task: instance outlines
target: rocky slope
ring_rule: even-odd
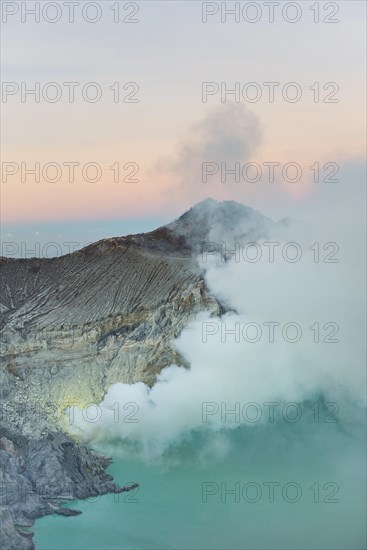
[[[29,526],[36,517],[57,511],[68,484],[78,487],[72,497],[77,498],[118,490],[104,470],[109,461],[82,447],[63,433],[64,411],[68,406],[100,402],[110,385],[118,381],[128,383],[142,381],[151,385],[159,371],[174,362],[185,363],[172,346],[173,341],[198,312],[205,309],[218,316],[224,309],[207,290],[202,271],[196,260],[203,243],[236,237],[252,241],[265,236],[272,222],[251,209],[233,202],[218,203],[207,199],[190,210],[173,223],[149,233],[103,240],[71,254],[51,259],[0,259],[1,361],[0,367],[2,408],[0,454],[3,469],[2,486],[6,493],[3,521],[3,548],[32,548],[31,536],[21,526]],[[40,483],[43,487],[53,487],[53,493],[37,498]],[[27,499],[20,495],[19,486],[26,487]]]
[[[33,549],[31,526],[36,518],[49,514],[58,513],[64,515],[74,515],[81,512],[68,508],[62,508],[61,503],[70,500],[85,498],[111,492],[119,492],[123,491],[113,482],[112,477],[105,472],[105,468],[110,464],[110,460],[77,444],[61,432],[49,432],[41,438],[26,437],[0,427],[0,459],[1,471],[0,476],[1,498],[0,514],[1,528],[1,549]]]

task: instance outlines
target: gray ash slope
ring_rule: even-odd
[[[216,298],[209,293],[196,259],[204,242],[240,240],[246,242],[264,238],[275,224],[254,210],[232,201],[219,202],[208,199],[194,207],[170,224],[148,233],[102,240],[71,254],[51,259],[0,259],[1,362],[0,367],[2,410],[0,441],[1,480],[3,493],[2,520],[2,548],[33,548],[31,535],[23,530],[39,516],[57,512],[68,487],[74,486],[73,498],[81,498],[118,490],[105,470],[109,460],[85,448],[65,434],[62,411],[69,406],[100,402],[111,384],[118,382],[132,383],[140,381],[152,385],[160,371],[174,362],[185,366],[185,360],[178,356],[172,343],[198,312],[206,310],[215,315],[222,315],[223,308]],[[52,488],[51,495],[44,491],[45,487]]]

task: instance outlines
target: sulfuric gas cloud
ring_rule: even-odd
[[[290,221],[265,227],[267,236],[250,245],[245,238],[238,242],[238,224],[234,234],[215,223],[209,237],[211,253],[197,257],[209,289],[226,307],[228,312],[220,318],[214,318],[203,312],[184,330],[174,345],[190,364],[189,370],[180,365],[172,365],[161,372],[152,389],[141,383],[130,385],[120,383],[112,386],[99,406],[101,414],[98,422],[88,422],[81,411],[74,409],[72,430],[95,442],[117,440],[124,446],[134,448],[145,457],[158,457],[190,440],[193,434],[199,432],[219,435],[242,426],[252,427],[271,422],[264,403],[304,403],[308,400],[325,400],[336,404],[338,418],[347,423],[359,415],[365,406],[365,379],[364,370],[365,340],[364,290],[363,221],[359,214],[360,186],[355,182],[355,193],[345,194],[344,190],[335,193],[335,205],[331,208],[315,197],[315,208],[299,212],[304,222],[298,223]],[[222,415],[223,408],[233,410],[249,403],[257,404],[262,414],[255,424],[242,415]],[[118,422],[112,411],[120,406]],[[254,404],[251,417],[257,412]],[[131,420],[126,422],[128,412]]]

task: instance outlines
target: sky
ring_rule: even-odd
[[[275,2],[273,23],[266,2],[237,2],[162,1],[120,2],[75,2],[73,22],[66,2],[40,2],[40,23],[27,10],[37,9],[36,2],[2,2],[2,151],[1,207],[2,255],[19,256],[51,241],[59,244],[57,254],[69,252],[63,243],[74,242],[76,248],[100,238],[150,230],[176,217],[207,196],[221,200],[238,200],[276,219],[300,213],[306,216],[310,198],[326,192],[332,205],[336,184],[348,193],[364,174],[365,136],[365,3],[361,1],[319,2],[317,13],[314,2]],[[240,181],[222,171],[222,162],[226,169],[241,169]],[[274,181],[270,181],[269,163],[276,163]],[[34,95],[23,92],[39,86],[38,102]],[[39,169],[39,181],[26,170]],[[222,11],[236,8],[240,9],[236,16]],[[71,83],[75,83],[73,103],[70,98]],[[274,98],[271,102],[269,82],[273,83]],[[241,170],[250,162],[246,178]],[[203,162],[208,177],[203,182]],[[290,162],[289,172],[282,169]]]

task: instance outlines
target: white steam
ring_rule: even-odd
[[[170,206],[184,203],[192,204],[204,199],[209,195],[219,199],[239,198],[249,194],[239,187],[223,185],[219,172],[209,177],[207,183],[202,182],[203,163],[213,162],[224,163],[230,167],[234,166],[237,161],[246,162],[251,161],[262,142],[263,136],[263,129],[260,121],[256,115],[248,110],[243,104],[229,102],[211,110],[196,124],[190,127],[185,135],[178,143],[175,151],[172,155],[159,160],[152,172],[152,178],[167,182],[163,200]]]
[[[364,407],[364,337],[363,272],[359,274],[364,259],[357,255],[358,247],[351,239],[347,220],[332,235],[340,250],[333,257],[338,263],[325,263],[324,259],[334,248],[323,249],[325,242],[331,242],[330,235],[322,229],[328,240],[323,239],[320,233],[313,234],[304,226],[297,227],[297,243],[302,253],[300,260],[294,263],[285,260],[282,253],[287,242],[295,241],[292,223],[265,240],[280,243],[274,249],[274,262],[269,262],[269,246],[259,241],[262,256],[258,262],[248,261],[242,256],[222,263],[220,255],[210,256],[202,266],[210,291],[225,304],[236,311],[217,319],[203,313],[177,338],[176,347],[191,365],[190,369],[173,365],[161,372],[151,390],[142,383],[112,385],[100,406],[101,416],[97,423],[87,422],[81,411],[75,410],[74,429],[81,430],[86,438],[96,441],[117,438],[129,446],[134,445],[145,457],[159,456],[171,447],[189,439],[195,431],[219,431],[236,428],[241,424],[255,425],[241,414],[240,419],[233,415],[222,416],[220,411],[235,409],[237,403],[242,407],[249,403],[256,403],[262,413],[257,422],[270,422],[266,403],[303,402],[308,399],[316,400],[320,395],[339,406],[339,416],[343,418],[345,403],[351,402]],[[287,323],[296,323],[303,331],[298,341],[291,343],[296,334],[291,326],[282,334]],[[240,338],[236,343],[234,334],[224,337],[224,329],[231,330],[240,328]],[[137,403],[133,417],[126,418],[133,408],[123,409],[125,403]],[[319,262],[315,261],[315,247],[309,248],[315,242],[319,242]],[[273,342],[268,323],[275,323]],[[323,225],[330,228],[330,218],[324,216]],[[247,342],[243,334],[243,328],[248,325]],[[225,242],[228,249],[234,248],[234,242]],[[119,417],[113,415],[118,403]],[[338,342],[323,342],[332,338]],[[249,415],[257,414],[254,407]],[[289,255],[296,249],[288,249]]]

